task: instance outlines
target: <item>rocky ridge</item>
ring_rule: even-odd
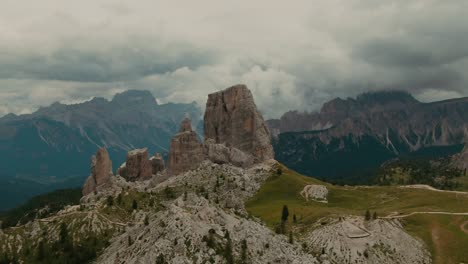
[[[400,248],[394,244],[401,236],[407,240],[402,245],[407,247],[403,253],[394,254],[384,248],[372,251],[382,263],[388,263],[395,258],[403,263],[412,263],[413,255],[426,260],[428,255],[423,246],[404,232],[396,221],[379,220],[362,228],[360,223],[347,224],[344,235],[357,233],[359,241],[347,241],[339,229],[342,224],[333,222],[324,226],[320,223],[303,238],[295,238],[297,242],[289,241],[287,236],[275,233],[247,212],[244,205],[272,175],[278,176],[279,164],[272,157],[271,143],[264,138],[266,131],[263,122],[255,108],[235,114],[239,106],[252,106],[253,100],[242,86],[235,86],[219,101],[223,117],[216,121],[211,120],[209,115],[205,115],[205,124],[213,125],[215,138],[205,135],[210,144],[203,146],[192,129],[188,119],[183,120],[180,132],[174,136],[167,172],[160,172],[161,157],[149,159],[146,148],[130,152],[126,163],[115,176],[105,177],[105,188],[87,193],[81,200],[80,206],[70,207],[47,219],[38,219],[7,234],[0,234],[0,247],[9,252],[20,252],[26,241],[32,241],[32,248],[39,248],[39,241],[58,241],[63,222],[70,229],[73,242],[78,244],[86,237],[97,234],[107,241],[95,263],[144,263],[157,261],[161,263],[240,263],[341,263],[353,260],[365,261],[361,256],[370,244],[380,246],[376,241],[383,241],[384,246],[394,250]],[[228,160],[214,160],[207,150],[210,146],[220,150],[228,149]],[[99,150],[94,167],[108,168],[105,150]],[[254,160],[249,163],[235,162],[237,157],[244,155]],[[236,138],[232,131],[243,130],[245,138]],[[316,186],[314,194],[326,195],[322,187]],[[156,176],[152,161],[158,159]],[[352,243],[358,243],[358,251],[355,255]],[[90,179],[96,180],[95,172],[100,170],[93,169]],[[218,127],[218,125],[231,126],[230,130]],[[325,245],[325,254],[317,255]],[[392,241],[388,242],[386,236],[390,236]],[[215,112],[220,109],[216,105]],[[239,152],[231,155],[231,151]]]
[[[276,155],[276,159],[288,166],[304,174],[331,180],[339,179],[343,183],[367,183],[360,180],[359,175],[368,175],[384,162],[400,156],[418,155],[422,153],[430,153],[434,158],[456,154],[468,136],[468,98],[464,98],[428,103],[419,102],[408,93],[395,91],[366,93],[355,98],[336,99],[324,104],[320,112],[304,113],[294,111],[286,113],[279,119],[267,121],[272,132]],[[341,164],[339,168],[333,164]]]

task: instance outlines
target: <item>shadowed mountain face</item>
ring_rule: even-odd
[[[288,166],[306,174],[320,177],[324,179],[346,183],[368,183],[374,175],[375,169],[388,159],[400,156],[429,156],[434,157],[454,154],[460,151],[468,135],[468,98],[464,98],[430,103],[421,103],[415,99],[408,93],[396,91],[364,93],[355,99],[349,98],[345,100],[338,98],[324,104],[320,112],[310,113],[289,112],[285,114],[279,120],[269,120],[268,124],[273,135],[276,158]]]
[[[168,104],[158,105],[152,94],[147,91],[128,91],[117,95],[110,101],[99,97],[81,104],[67,105],[56,103],[48,107],[41,108],[33,114],[17,116],[13,115],[8,115],[0,119],[0,195],[0,210],[14,205],[37,193],[63,187],[81,185],[89,173],[90,156],[101,146],[105,146],[114,161],[114,169],[120,165],[125,159],[128,150],[148,146],[150,153],[158,152],[167,153],[171,136],[178,131],[180,121],[187,115],[192,119],[195,125],[201,120],[201,110],[195,103],[189,104]]]

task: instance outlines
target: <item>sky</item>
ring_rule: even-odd
[[[262,0],[236,1],[213,0],[181,1],[136,0],[126,1],[82,0],[78,1],[58,0],[25,1],[20,0],[0,0],[0,116],[10,113],[25,114],[57,101],[64,103],[78,103],[99,96],[111,99],[114,94],[129,89],[149,89],[160,102],[198,102],[203,108],[208,94],[242,82],[252,90],[257,105],[266,118],[277,118],[288,110],[317,111],[325,101],[337,97],[353,97],[365,91],[398,89],[409,91],[418,99],[424,102],[468,96],[468,0],[331,0],[323,1],[313,0],[267,1]]]

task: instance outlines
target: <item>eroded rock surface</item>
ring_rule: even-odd
[[[335,219],[330,223],[323,227],[319,227],[310,233],[305,240],[309,247],[315,252],[324,252],[328,257],[331,263],[379,263],[383,264],[400,263],[432,263],[431,257],[424,244],[419,240],[406,233],[398,220],[384,220],[380,219],[376,220],[366,221],[361,217],[345,217],[340,220]]]
[[[322,201],[327,201],[328,191],[328,190],[325,186],[321,185],[306,185],[300,194],[308,201],[309,199],[313,200]]]
[[[164,171],[165,167],[165,163],[163,158],[161,154],[160,153],[156,153],[155,156],[151,157],[150,160],[152,167],[152,174],[155,175],[156,175],[161,172]]]
[[[126,163],[124,164],[118,169],[117,174],[129,181],[136,181],[147,180],[152,177],[152,164],[148,158],[148,151],[145,147],[144,149],[138,149],[128,152],[127,157]]]
[[[85,196],[102,188],[108,183],[110,182],[110,178],[113,176],[112,169],[112,162],[109,157],[108,151],[104,148],[100,148],[97,152],[92,158],[91,165],[91,175],[87,179],[84,185],[82,190],[83,196]]]
[[[257,109],[250,91],[245,85],[237,85],[218,92],[209,94],[204,119],[204,125],[205,141],[210,144],[220,144],[223,146],[208,146],[207,151],[208,157],[218,162],[228,160],[228,162],[235,161],[231,157],[237,158],[236,162],[244,166],[274,158],[273,149],[270,140],[269,131],[261,115]],[[243,162],[246,157],[239,157],[237,149],[250,157],[250,162]],[[216,158],[217,153],[222,153],[222,158]]]
[[[194,169],[203,161],[204,157],[204,151],[202,143],[200,141],[196,132],[192,130],[191,123],[190,119],[186,118],[182,121],[180,132],[173,137],[171,141],[168,164],[168,168],[167,173],[170,175],[176,175],[189,170]]]

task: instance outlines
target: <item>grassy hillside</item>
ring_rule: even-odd
[[[259,191],[246,205],[248,211],[251,215],[261,218],[269,226],[273,228],[280,223],[282,206],[287,204],[291,216],[295,214],[298,220],[294,228],[300,232],[305,232],[318,220],[326,216],[355,215],[364,215],[365,211],[377,212],[378,216],[386,216],[392,214],[407,214],[418,211],[468,212],[468,195],[458,194],[447,192],[437,192],[419,189],[410,189],[393,186],[360,187],[336,186],[325,183],[312,178],[306,177],[282,166],[282,175],[274,174]],[[448,225],[448,223],[457,223],[467,220],[467,217],[430,215],[415,215],[404,219],[407,230],[424,240],[430,248],[436,260],[447,259],[451,258],[457,261],[468,261],[468,254],[466,248],[468,235],[463,233],[460,227],[456,228],[456,224]],[[325,184],[329,190],[328,203],[324,203],[312,201],[308,202],[300,196],[300,192],[307,184]],[[437,235],[432,232],[439,232],[446,235]]]

